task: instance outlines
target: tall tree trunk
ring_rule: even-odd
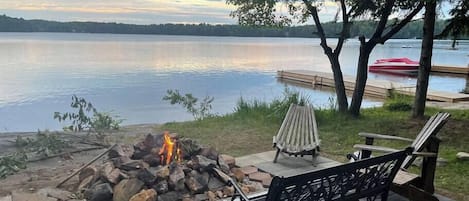
[[[334,78],[336,95],[337,97],[337,101],[339,112],[346,113],[348,108],[348,104],[345,87],[344,85],[343,76],[340,65],[338,55],[336,54],[331,54],[333,55],[328,55],[330,60]]]
[[[434,32],[436,12],[436,0],[427,0],[425,6],[425,12],[423,30],[423,35],[418,76],[413,110],[412,115],[414,118],[423,117],[424,113],[430,72],[431,70],[431,64],[433,45]]]
[[[358,64],[357,70],[355,87],[349,111],[351,115],[355,116],[359,116],[364,93],[368,74],[368,63],[370,54],[372,50],[375,45],[372,41],[366,42],[364,36],[360,36],[360,48]]]

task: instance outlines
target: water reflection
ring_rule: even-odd
[[[84,97],[103,110],[112,111],[125,119],[127,124],[188,120],[192,117],[178,106],[172,106],[161,100],[167,89],[177,89],[200,97],[208,95],[215,97],[214,111],[220,114],[231,112],[236,102],[240,96],[250,99],[270,100],[281,95],[284,85],[275,80],[276,71],[284,69],[308,69],[329,72],[330,68],[317,39],[253,38],[131,35],[93,34],[0,33],[0,131],[19,131],[42,129],[60,129],[60,125],[51,118],[54,111],[67,111],[73,94]],[[407,56],[412,59],[418,59],[419,50],[415,48],[400,48],[402,43],[418,47],[418,41],[392,41],[384,46],[378,46],[369,61],[379,58]],[[459,91],[468,85],[466,79],[442,76],[431,76],[430,87],[453,91]],[[341,60],[344,73],[354,75],[357,56],[358,42],[349,39],[344,48]],[[434,54],[437,62],[461,65],[467,62],[467,45],[458,51],[436,50]],[[316,91],[300,88],[304,93],[308,94],[316,105],[327,106],[329,98],[335,95],[330,91]],[[370,78],[385,79],[415,84],[415,79],[403,77],[389,77],[370,73]],[[375,105],[375,101],[367,101],[366,105]]]

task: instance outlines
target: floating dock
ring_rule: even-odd
[[[286,70],[286,71],[277,71],[278,78],[282,80],[295,82],[308,87],[315,88],[319,86],[334,87],[334,81],[332,73],[310,71],[308,70]],[[398,93],[413,96],[415,95],[416,88],[415,86],[384,80],[368,79],[365,89],[365,95],[368,96],[382,98],[389,97],[391,89]],[[450,102],[469,101],[469,94],[456,93],[439,91],[428,90],[427,95],[427,99],[437,101]],[[355,76],[343,75],[345,89],[348,91],[353,91],[355,86]]]
[[[454,74],[458,74],[469,75],[469,67],[463,67],[451,66],[433,65],[431,69],[431,72],[444,73]]]

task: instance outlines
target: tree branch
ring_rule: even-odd
[[[384,43],[385,41],[389,39],[400,30],[413,19],[414,16],[419,12],[420,12],[424,5],[424,1],[419,1],[419,3],[415,9],[410,13],[399,23],[391,28],[391,30],[384,35],[378,42],[380,43]]]
[[[346,9],[345,0],[340,0],[341,7],[342,13],[342,31],[340,36],[338,40],[336,48],[334,49],[334,53],[337,55],[339,55],[342,49],[342,47],[346,38],[348,38],[350,25],[349,20],[349,16]]]
[[[323,28],[320,21],[318,14],[317,8],[311,4],[311,2],[307,0],[303,0],[303,1],[306,6],[308,10],[311,14],[315,23],[317,29],[317,33],[319,36],[321,40],[321,45],[323,48],[326,54],[326,55],[331,54],[332,54],[332,49],[327,45],[326,36]]]
[[[381,38],[382,33],[383,33],[385,28],[388,21],[388,18],[392,11],[393,6],[395,2],[395,0],[387,0],[379,21],[379,22],[372,37],[372,39],[376,39]]]

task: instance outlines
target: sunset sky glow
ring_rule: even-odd
[[[2,0],[0,3],[0,14],[4,14],[14,17],[21,17],[27,19],[41,19],[59,21],[84,21],[113,22],[137,24],[187,23],[233,24],[237,21],[228,15],[235,7],[226,4],[224,0]],[[337,8],[333,7],[322,9],[322,16],[326,19],[331,19]]]

